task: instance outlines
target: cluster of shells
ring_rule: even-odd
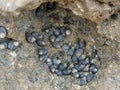
[[[67,75],[71,75],[73,77],[77,79],[79,79],[78,82],[79,85],[85,85],[93,79],[95,75],[98,71],[100,67],[100,59],[98,55],[97,56],[97,51],[95,47],[93,48],[91,53],[90,55],[85,53],[85,48],[87,44],[85,41],[80,39],[76,40],[76,43],[68,42],[67,44],[65,41],[66,38],[72,34],[72,30],[69,27],[65,26],[61,26],[53,27],[55,26],[51,26],[42,29],[42,33],[39,33],[34,31],[30,32],[26,32],[26,40],[30,43],[35,43],[39,46],[38,53],[40,62],[41,61],[42,61],[47,64],[49,68],[52,73],[54,73],[59,76]],[[51,55],[50,55],[51,53],[48,49],[46,45],[46,43],[44,39],[48,39],[52,47],[52,48],[56,49],[57,52],[56,52]]]

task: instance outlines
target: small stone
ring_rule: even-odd
[[[74,66],[75,65],[71,64],[67,67],[67,71],[68,70],[71,72],[74,67]]]
[[[87,58],[84,60],[79,61],[79,64],[83,64],[84,65],[89,64],[89,59]]]
[[[89,69],[92,73],[96,73],[98,70],[95,65],[91,65]]]
[[[73,72],[73,77],[78,78],[79,76],[79,72],[75,72],[74,74]]]
[[[51,35],[49,38],[50,42],[55,42],[56,38],[56,36],[55,35]]]
[[[57,67],[61,70],[63,70],[67,68],[67,65],[63,63],[59,64],[59,67]]]
[[[89,73],[86,78],[87,82],[89,82],[94,78],[94,74],[93,73]]]
[[[62,76],[63,74],[64,73],[60,70],[57,70],[55,71],[58,76]]]
[[[65,32],[66,37],[67,36],[71,34],[72,33],[70,29],[66,29]]]
[[[71,58],[73,63],[78,63],[78,59],[74,54]]]
[[[60,34],[60,30],[58,28],[54,30],[54,35],[59,36]]]
[[[90,60],[91,64],[93,64],[98,68],[100,68],[101,62],[100,64],[100,60],[97,54],[96,57]]]
[[[85,76],[85,72],[81,71],[79,74],[80,78],[86,77]]]
[[[46,62],[48,66],[51,66],[53,64],[51,59],[49,58],[47,58]]]
[[[37,39],[39,40],[36,40],[36,44],[41,47],[44,46],[45,46],[45,42],[41,39]]]
[[[70,74],[69,70],[65,70],[67,69],[63,70],[63,75],[69,75]]]
[[[79,56],[78,60],[79,58],[79,61],[85,60],[86,56],[87,55],[81,54],[83,55]]]
[[[68,57],[69,56],[72,56],[74,53],[74,51],[71,47],[67,52]]]
[[[69,44],[65,43],[67,44],[62,45],[61,49],[62,48],[64,50],[68,50],[70,48]]]
[[[49,58],[48,57],[45,53],[44,55],[40,55],[40,58],[39,59],[43,61],[45,61]]]
[[[40,39],[44,38],[37,32],[33,31],[32,33],[31,31],[31,34],[36,40],[40,38]]]
[[[48,62],[46,63],[52,62],[51,58],[47,58],[46,62]]]
[[[52,43],[52,46],[55,48],[60,48],[59,42],[56,42],[56,41]]]
[[[83,51],[83,49],[76,49],[75,51],[75,55],[78,57],[80,57],[82,55]]]
[[[56,65],[52,65],[49,67],[51,71],[52,72],[54,73],[56,71],[57,67]]]
[[[38,52],[39,52],[39,55],[47,54],[47,49],[45,48],[40,48]]]
[[[3,49],[7,49],[8,43],[7,41],[3,40],[1,40],[0,43],[0,49],[2,50]]]
[[[78,84],[82,86],[82,85],[86,85],[87,84],[86,79],[86,77],[84,77],[80,79],[78,83]]]
[[[73,68],[72,71],[72,73],[75,73],[79,71],[75,68]]]
[[[1,26],[0,27],[0,39],[2,39],[6,37],[7,35],[7,29],[5,27]]]
[[[90,65],[89,64],[85,66],[83,70],[84,72],[88,72],[89,70]]]
[[[18,48],[20,44],[18,41],[12,40],[8,42],[8,49],[10,50],[14,50]]]
[[[45,34],[48,36],[50,36],[54,34],[53,30],[55,29],[52,28],[47,29],[45,30]]]
[[[54,63],[51,62],[47,62],[47,65],[50,66]]]
[[[78,64],[74,66],[76,67],[75,68],[79,71],[81,71],[85,66],[86,65]]]
[[[35,37],[31,35],[31,33],[26,32],[25,36],[27,41],[31,43],[35,42],[36,40],[36,38]]]
[[[64,41],[65,37],[61,34],[56,38],[56,41],[60,42]]]
[[[84,64],[89,64],[90,62],[90,60],[88,56],[85,60],[86,63]]]
[[[62,62],[58,59],[56,58],[55,58],[52,59],[53,64],[58,65]]]

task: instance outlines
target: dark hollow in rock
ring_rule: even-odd
[[[35,12],[36,16],[43,16],[45,13],[46,12],[53,10],[55,10],[57,6],[58,3],[56,2],[46,2],[44,3],[43,3],[37,8]]]
[[[110,14],[110,19],[115,20],[118,18],[118,14],[112,14],[111,16]]]

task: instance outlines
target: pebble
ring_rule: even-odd
[[[45,48],[40,48],[38,52],[39,52],[39,55],[47,54],[47,49]]]
[[[79,71],[83,70],[85,66],[86,65],[81,64],[77,64],[76,66],[75,64],[75,68]]]
[[[48,57],[45,53],[44,55],[40,55],[39,58],[41,61],[45,61],[49,58]]]
[[[79,72],[75,72],[74,74],[73,72],[73,77],[78,78],[79,78]]]
[[[72,73],[75,73],[79,71],[75,68],[73,68],[72,71]]]
[[[63,63],[60,63],[59,68],[58,66],[59,70],[63,70],[66,69],[66,68]]]
[[[63,71],[63,75],[69,75],[70,73],[68,70],[64,69]]]
[[[84,77],[80,79],[78,83],[78,84],[82,86],[82,85],[86,85],[87,84],[86,77]]]
[[[91,65],[89,68],[92,73],[96,73],[98,70],[95,65]]]
[[[71,34],[72,33],[70,29],[66,29],[65,32],[66,37],[67,36]]]
[[[63,44],[61,48],[64,50],[67,50],[71,47],[67,44],[64,44],[64,46]]]
[[[45,46],[47,44],[41,39],[37,39],[36,42],[37,45],[41,47]]]
[[[78,59],[77,56],[73,55],[71,58],[73,63],[78,63]]]
[[[0,49],[2,50],[3,49],[7,49],[8,43],[6,40],[0,40]]]
[[[4,26],[0,26],[0,39],[2,39],[6,37],[8,33],[7,34],[7,30]]]
[[[89,64],[85,66],[83,70],[84,72],[88,72],[89,70],[90,65]]]
[[[54,48],[60,48],[59,42],[53,42],[52,45]]]
[[[31,35],[37,40],[38,39],[42,39],[44,37],[37,32],[33,31],[32,33],[31,31]]]
[[[62,76],[63,74],[64,73],[60,70],[56,70],[56,72],[55,72],[58,76]]]
[[[61,32],[60,32],[59,28],[55,28],[57,29],[54,29],[54,35],[59,36]]]
[[[89,73],[86,78],[87,82],[89,82],[94,78],[94,74],[93,73]]]
[[[31,33],[26,32],[25,36],[27,41],[31,43],[35,42],[36,40],[36,38],[35,37],[31,35]]]
[[[58,65],[61,63],[61,60],[57,59],[58,58],[53,58],[52,60],[53,64]]]
[[[14,40],[10,40],[8,43],[8,47],[6,47],[10,50],[15,50],[19,47],[20,43],[18,41]]]
[[[82,55],[83,51],[83,49],[76,49],[75,51],[75,55],[78,57],[80,57]]]
[[[52,65],[48,68],[50,68],[50,70],[52,73],[56,71],[57,67],[56,65]]]
[[[51,35],[49,38],[50,42],[53,42],[51,43],[55,42],[56,38],[56,36],[55,35]]]
[[[68,56],[72,56],[74,53],[74,51],[71,47],[69,50],[68,48],[67,54]]]
[[[56,41],[60,42],[64,41],[65,37],[61,34],[56,38]]]

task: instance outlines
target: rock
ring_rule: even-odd
[[[61,24],[62,18],[66,15],[67,19],[73,22],[74,20],[74,23],[68,25],[74,30],[74,31],[66,41],[73,41],[73,44],[76,37],[80,37],[88,42],[87,45],[86,49],[88,49],[93,45],[91,44],[96,44],[96,45],[98,49],[98,53],[100,56],[101,60],[101,65],[100,69],[93,80],[87,85],[89,86],[80,86],[75,84],[73,79],[68,76],[59,77],[59,76],[50,73],[48,68],[46,64],[42,63],[42,61],[39,61],[35,45],[29,44],[25,41],[25,39],[24,35],[26,31],[30,31],[34,29],[36,31],[40,31],[41,26],[44,25],[44,22],[50,22],[50,19],[45,17],[44,19],[42,16],[42,20],[37,19],[34,14],[34,10],[30,11],[25,11],[24,13],[20,13],[20,15],[16,17],[12,18],[1,16],[0,17],[0,23],[1,25],[5,25],[8,30],[8,37],[11,37],[23,43],[23,46],[19,49],[14,52],[18,55],[16,57],[14,56],[9,55],[10,51],[6,50],[1,50],[0,53],[0,84],[1,90],[29,90],[27,89],[36,90],[48,90],[48,89],[52,90],[56,89],[57,90],[90,90],[103,90],[101,89],[108,90],[120,90],[120,67],[120,32],[119,27],[120,29],[120,24],[119,13],[116,14],[118,14],[117,19],[109,19],[104,21],[103,19],[92,19],[97,17],[96,16],[95,14],[93,18],[93,13],[91,13],[90,14],[88,10],[85,11],[84,16],[80,15],[81,17],[72,14],[67,12],[68,14],[62,9],[60,13],[59,9],[56,14],[55,12],[55,18],[56,16],[58,20],[55,21],[56,25],[57,23]],[[73,11],[78,7],[74,6],[76,1],[78,4],[80,4],[80,1],[74,0],[69,0],[74,2],[69,3],[68,0],[58,0],[61,2],[58,4],[62,6],[60,7],[66,7],[67,9],[68,5],[71,9],[74,8]],[[111,2],[112,4],[114,1],[114,7],[110,11],[114,11],[110,13],[114,13],[115,9],[117,12],[117,8],[119,3],[117,0],[86,0],[88,1],[104,1],[103,5],[107,5],[107,2],[111,1],[110,6],[112,6]],[[97,25],[101,28],[97,31],[96,24],[90,21],[91,20],[98,23],[100,23],[96,21],[102,20],[102,23]],[[46,46],[50,49],[51,54],[57,52],[57,50],[56,49],[52,49],[51,46]],[[103,45],[104,41],[108,39],[112,42],[108,45]],[[31,6],[30,4],[24,9],[28,9],[31,10],[31,9],[27,7]],[[52,65],[48,59],[49,65],[50,66]],[[32,8],[33,9],[39,6],[39,5]],[[80,5],[84,7],[84,4]],[[56,70],[53,67],[53,71]],[[73,70],[74,73],[77,70]],[[61,72],[57,74],[61,75]],[[79,9],[75,10],[78,11],[79,13]],[[82,1],[84,2],[85,0],[80,0]],[[35,2],[38,0],[34,0]],[[86,77],[87,73],[85,73]],[[30,3],[33,4],[34,6],[34,3]],[[48,14],[44,15],[47,16]],[[48,41],[47,44],[49,44]],[[65,4],[66,6],[63,5]],[[87,19],[84,18],[89,18]],[[80,23],[77,22],[82,22]],[[81,76],[82,78],[82,73]]]

